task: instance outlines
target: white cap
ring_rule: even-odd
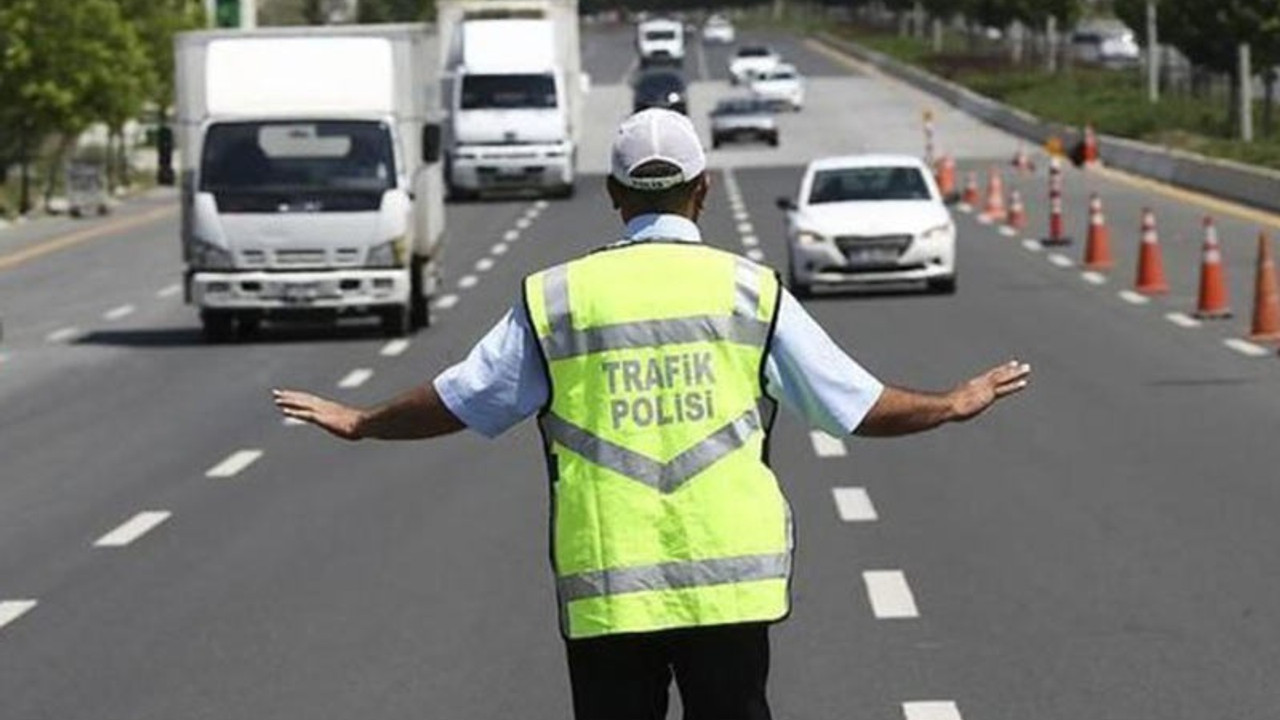
[[[706,159],[704,150],[692,123],[685,115],[667,109],[651,108],[634,114],[622,122],[612,146],[611,176],[623,185],[640,190],[655,191],[668,189],[692,180],[706,170]],[[652,161],[662,161],[678,168],[679,172],[657,177],[635,177],[631,174],[641,166]]]

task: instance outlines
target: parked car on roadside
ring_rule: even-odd
[[[747,97],[721,100],[710,113],[712,148],[718,148],[726,142],[763,142],[776,147],[779,143],[779,134],[777,122],[773,112],[767,103],[756,98]]]
[[[787,212],[788,277],[791,290],[798,296],[808,295],[816,288],[846,289],[908,284],[947,294],[956,291],[956,228],[928,168],[919,158],[902,155],[860,155],[824,158],[811,162],[804,174],[795,198],[778,198],[778,206]]]

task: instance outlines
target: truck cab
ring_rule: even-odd
[[[680,22],[668,19],[652,19],[640,23],[637,27],[636,45],[641,67],[657,65],[671,65],[682,66],[685,54],[684,27]]]

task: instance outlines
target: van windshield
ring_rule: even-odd
[[[837,202],[860,201],[927,200],[931,197],[929,189],[919,170],[912,167],[864,167],[818,171],[813,179],[808,204],[817,204]]]
[[[463,76],[460,106],[462,110],[495,109],[553,109],[557,107],[556,87],[554,76],[550,74],[488,74]]]
[[[675,31],[669,30],[653,30],[645,32],[645,39],[649,41],[669,41],[677,39]]]
[[[234,192],[329,191],[383,191],[395,187],[396,173],[390,131],[384,123],[372,121],[274,121],[217,123],[206,132],[201,169],[201,190],[216,193]]]

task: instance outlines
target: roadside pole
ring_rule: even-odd
[[[1156,103],[1159,99],[1159,82],[1162,54],[1159,47],[1158,22],[1156,0],[1147,0],[1146,7],[1146,27],[1148,99],[1152,103]]]
[[[1240,43],[1238,49],[1239,64],[1238,71],[1239,93],[1239,131],[1240,139],[1246,142],[1252,142],[1254,138],[1252,113],[1253,95],[1250,45],[1246,43]]]

